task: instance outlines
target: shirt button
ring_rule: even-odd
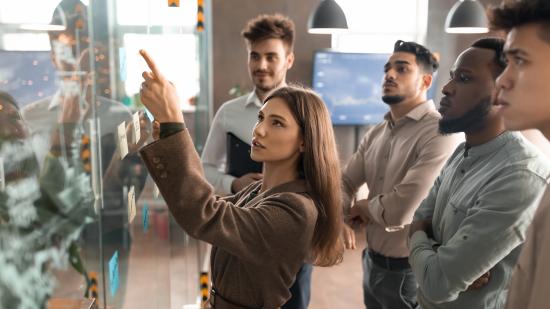
[[[167,178],[167,172],[165,171],[160,174],[160,178],[164,179]]]
[[[164,169],[164,165],[163,164],[159,164],[155,167],[158,169]]]
[[[153,163],[157,164],[158,163],[160,162],[160,158],[158,157],[153,157]]]

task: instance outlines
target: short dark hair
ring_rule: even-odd
[[[494,51],[495,55],[493,60],[496,69],[493,73],[495,78],[501,74],[505,69],[507,64],[505,58],[503,50],[505,42],[505,40],[501,38],[493,37],[487,37],[478,40],[473,43],[471,47],[487,49]]]
[[[411,53],[415,55],[417,64],[421,67],[422,70],[428,73],[432,74],[436,72],[439,67],[439,63],[437,59],[431,51],[425,47],[415,42],[406,42],[401,40],[397,40],[394,46],[394,52],[404,52]]]
[[[10,104],[14,106],[16,110],[19,110],[19,107],[14,97],[12,96],[8,93],[3,91],[0,91],[0,100],[1,100]]]
[[[250,20],[242,31],[242,35],[248,44],[252,44],[267,39],[279,39],[283,41],[288,48],[289,52],[293,50],[295,33],[295,26],[293,21],[288,17],[278,14],[268,15],[262,14],[253,19]]]
[[[500,30],[509,31],[517,27],[532,23],[540,23],[539,32],[539,37],[544,41],[550,44],[550,1],[546,0],[505,0],[498,6],[492,6],[488,11],[491,27],[494,30]]]

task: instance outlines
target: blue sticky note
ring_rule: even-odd
[[[143,228],[144,232],[146,232],[148,228],[149,222],[149,218],[148,220],[149,214],[148,204],[146,203],[145,202],[142,210]]]
[[[154,117],[150,111],[146,108],[144,108],[146,114],[149,120],[152,122],[154,121]]]
[[[120,47],[119,50],[119,69],[120,79],[122,82],[126,81],[127,77],[127,70],[126,51],[124,47]]]
[[[111,295],[114,296],[119,286],[119,278],[118,257],[118,251],[115,251],[109,262],[109,269],[110,289]]]

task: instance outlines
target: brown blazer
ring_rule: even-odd
[[[214,246],[211,255],[212,283],[217,292],[215,308],[278,308],[290,298],[289,289],[295,279],[296,274],[308,255],[318,214],[315,204],[308,194],[304,180],[298,180],[275,187],[251,199],[250,193],[258,189],[262,182],[256,182],[234,196],[222,198],[215,196],[213,187],[205,180],[201,163],[188,132],[183,131],[159,140],[143,148],[141,154],[146,165],[164,198],[171,212],[181,227],[192,236],[210,243]],[[226,301],[236,304],[230,306]]]

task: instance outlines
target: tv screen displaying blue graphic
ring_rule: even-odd
[[[22,106],[40,99],[53,95],[56,91],[56,72],[52,62],[50,52],[48,51],[8,51],[0,50],[0,90],[7,92],[15,98],[20,106]]]
[[[315,54],[313,69],[313,89],[321,95],[329,110],[334,125],[361,125],[381,122],[385,113],[390,109],[381,99],[382,91],[382,82],[384,74],[384,65],[389,58],[389,54],[344,53],[325,51],[320,51]]]
[[[389,111],[389,107],[382,100],[382,86],[384,74],[384,66],[390,56],[389,54],[359,53],[343,53],[331,51],[317,51],[314,57],[312,86],[314,90],[321,95],[329,110],[334,125],[360,125],[375,124],[382,121],[385,114]],[[434,90],[432,86],[428,94],[428,99],[433,96]]]

